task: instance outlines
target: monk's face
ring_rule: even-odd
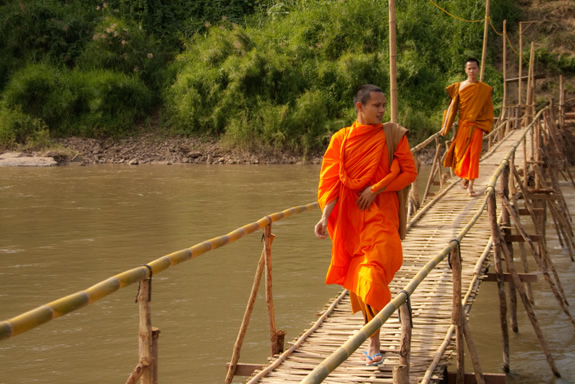
[[[479,68],[476,62],[472,61],[470,61],[466,63],[465,67],[465,71],[468,77],[468,80],[473,82],[477,81],[478,74],[479,72]]]
[[[359,101],[356,106],[358,111],[358,121],[360,124],[373,125],[382,123],[385,112],[386,99],[384,94],[380,92],[370,92],[370,97],[366,104],[363,104]]]

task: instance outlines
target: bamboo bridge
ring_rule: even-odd
[[[516,329],[517,296],[527,312],[551,371],[560,376],[533,309],[529,282],[538,276],[545,278],[568,322],[575,326],[557,273],[546,247],[544,233],[546,212],[552,217],[561,244],[568,249],[573,260],[575,245],[569,212],[560,188],[560,178],[574,185],[565,154],[570,151],[564,112],[549,106],[536,113],[520,114],[511,108],[500,116],[492,133],[486,136],[479,177],[475,186],[478,196],[471,197],[459,188],[459,181],[440,167],[444,145],[435,134],[411,150],[415,156],[431,147],[435,154],[431,171],[424,188],[414,185],[410,197],[408,233],[403,243],[404,263],[392,283],[392,301],[365,327],[362,316],[351,314],[348,296],[345,291],[331,301],[313,326],[284,349],[284,334],[275,328],[271,282],[272,223],[317,207],[317,202],[272,214],[227,234],[168,255],[105,280],[87,289],[57,300],[0,323],[0,341],[17,335],[104,298],[129,285],[139,282],[138,299],[140,314],[139,362],[125,383],[158,383],[158,330],[152,327],[150,306],[151,278],[165,270],[262,229],[264,233],[264,246],[243,320],[228,368],[227,383],[238,376],[248,376],[246,383],[436,383],[446,379],[447,360],[453,356],[457,361],[457,379],[462,380],[466,374],[463,359],[465,343],[470,353],[477,382],[496,382],[498,375],[484,375],[474,347],[472,333],[466,319],[483,280],[497,280],[504,351],[504,367],[509,367],[509,328]],[[251,311],[264,270],[272,356],[267,366],[239,363],[239,356]],[[368,336],[381,327],[383,365],[368,367],[358,361]],[[526,259],[532,255],[540,269],[537,275],[528,272]],[[534,223],[535,233],[527,233],[520,216],[528,216]],[[514,263],[512,246],[515,241],[521,246],[521,255]],[[505,283],[514,289],[509,302],[505,293]]]
[[[349,299],[346,291],[333,300],[314,325],[281,354],[275,356],[266,367],[259,367],[246,383],[420,383],[441,382],[445,377],[447,361],[454,353],[461,367],[459,374],[463,377],[463,339],[467,344],[472,358],[477,382],[504,382],[504,375],[483,375],[470,330],[465,317],[469,312],[483,279],[498,280],[502,309],[502,327],[504,338],[504,367],[509,367],[509,352],[504,281],[513,281],[528,313],[550,367],[556,376],[560,376],[533,311],[528,284],[536,275],[518,272],[510,255],[512,242],[527,243],[571,325],[575,323],[567,308],[559,279],[545,248],[543,223],[539,216],[546,201],[556,223],[559,236],[573,255],[573,239],[569,217],[560,214],[567,211],[558,184],[557,175],[543,175],[543,169],[561,170],[566,179],[573,182],[563,156],[557,156],[561,150],[560,133],[551,126],[549,111],[541,111],[528,127],[509,131],[504,135],[499,131],[509,126],[510,121],[504,121],[488,138],[490,150],[482,157],[480,177],[476,182],[477,189],[482,195],[471,199],[459,186],[459,180],[451,178],[436,183],[445,184],[435,197],[424,196],[424,204],[410,220],[407,237],[403,242],[404,263],[391,284],[393,301],[370,323],[363,328],[363,316],[351,313]],[[367,338],[380,326],[384,363],[377,367],[360,365],[361,352],[367,349]],[[535,234],[527,234],[521,223],[520,215],[531,215],[537,225]],[[441,176],[436,157],[425,194],[435,176]],[[556,165],[544,164],[543,158],[552,159],[550,150],[555,154]],[[516,302],[511,304],[513,323],[516,318]],[[550,147],[539,147],[544,136]],[[486,274],[490,266],[495,266],[496,274]],[[526,254],[522,251],[521,258],[524,272]],[[504,137],[494,145],[494,137]],[[512,226],[520,235],[511,234]],[[537,178],[532,186],[529,177]],[[506,273],[501,265],[507,263]]]

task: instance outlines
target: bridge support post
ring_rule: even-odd
[[[411,328],[411,314],[406,301],[406,303],[399,308],[399,314],[401,325],[401,335],[398,365],[393,368],[393,384],[409,384],[409,371],[410,363],[411,341],[411,337],[412,333]]]
[[[500,301],[500,318],[503,343],[503,372],[510,373],[509,350],[509,336],[507,320],[507,302],[505,293],[505,289],[501,256],[502,243],[498,224],[497,226],[496,200],[494,188],[488,192],[488,212],[493,242],[494,251],[494,264],[497,277],[498,294]]]
[[[456,335],[457,367],[457,375],[456,384],[463,384],[465,380],[464,359],[465,346],[464,341],[467,345],[474,369],[477,384],[485,384],[485,379],[479,361],[479,356],[475,347],[468,322],[462,306],[462,298],[461,277],[462,271],[460,247],[458,242],[458,247],[451,251],[450,256],[453,280],[453,301],[452,324],[455,325]]]
[[[159,329],[151,327],[151,307],[150,303],[151,293],[151,268],[148,267],[150,271],[150,277],[145,279],[140,282],[137,299],[140,311],[139,322],[139,364],[133,371],[127,380],[125,384],[135,384],[140,378],[142,384],[158,384],[157,366],[158,354],[158,345]]]

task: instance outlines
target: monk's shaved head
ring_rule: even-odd
[[[371,96],[371,92],[378,92],[384,94],[384,93],[381,88],[375,85],[369,84],[364,84],[357,89],[354,96],[354,106],[359,102],[364,105],[366,105],[368,101],[369,101]],[[357,107],[356,110],[357,112]]]
[[[476,64],[479,69],[480,65],[480,64],[478,60],[477,59],[470,57],[472,58],[468,58],[465,62],[465,65],[463,66],[467,66],[467,63],[473,62],[476,63]]]

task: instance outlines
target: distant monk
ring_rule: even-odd
[[[467,80],[450,85],[446,89],[451,100],[449,107],[444,116],[440,133],[444,136],[450,130],[456,115],[459,110],[459,119],[456,135],[449,148],[444,162],[444,166],[453,168],[455,174],[462,179],[461,187],[467,190],[470,196],[476,196],[473,185],[479,174],[479,162],[482,149],[483,133],[491,133],[494,117],[492,99],[492,87],[478,80],[479,64],[478,60],[471,58],[465,62],[465,71],[467,75]]]
[[[338,284],[349,290],[353,313],[362,310],[365,323],[369,322],[391,299],[389,284],[402,264],[403,258],[399,231],[400,225],[400,212],[405,213],[404,206],[400,207],[398,194],[416,179],[417,173],[416,168],[405,133],[406,129],[394,123],[382,124],[386,101],[383,91],[377,86],[368,84],[360,87],[353,98],[358,118],[351,127],[343,128],[333,135],[323,158],[318,189],[318,201],[322,211],[321,218],[314,228],[317,238],[326,238],[328,231],[332,241],[332,257],[326,280],[326,284]],[[378,331],[370,336],[368,351],[364,351],[362,357],[368,365],[378,365],[383,362]],[[405,220],[401,223],[405,230]]]

